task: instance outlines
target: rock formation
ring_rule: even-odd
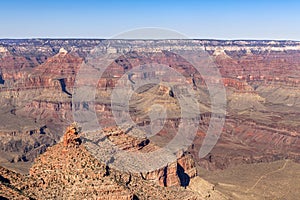
[[[78,128],[75,124],[71,124],[67,129],[62,142],[48,148],[46,152],[38,157],[30,170],[29,176],[23,176],[0,167],[1,183],[0,194],[2,198],[19,199],[87,199],[121,199],[125,200],[132,199],[188,199],[192,200],[201,199],[210,196],[215,199],[226,199],[226,197],[214,189],[205,187],[200,193],[187,185],[186,189],[180,186],[167,187],[161,186],[157,183],[146,179],[137,174],[132,174],[125,172],[118,171],[106,165],[101,163],[90,154],[86,149],[83,144],[78,143],[78,138],[75,133],[77,132]],[[193,165],[187,157],[182,157],[176,162],[182,166],[182,169],[186,168],[188,172],[193,174]],[[192,186],[204,184],[194,179]],[[176,172],[172,172],[177,177]]]
[[[94,104],[100,124],[105,127],[114,125],[110,97],[112,91],[119,79],[130,70],[137,66],[152,62],[166,65],[183,75],[188,83],[192,84],[200,105],[199,128],[194,144],[194,148],[190,150],[195,158],[207,130],[211,116],[210,109],[210,98],[204,80],[191,64],[167,49],[175,49],[197,50],[204,49],[211,55],[222,76],[228,99],[226,122],[220,140],[212,152],[205,159],[197,160],[202,166],[212,170],[245,163],[264,162],[288,158],[299,162],[300,158],[299,149],[299,116],[300,98],[299,94],[300,72],[299,68],[300,43],[293,41],[250,41],[184,40],[139,41],[113,40],[109,50],[113,52],[129,51],[111,63],[107,69],[99,79],[96,97]],[[64,129],[73,121],[72,109],[81,105],[73,105],[71,97],[77,73],[82,63],[86,62],[89,54],[97,45],[99,49],[108,49],[104,40],[66,40],[32,39],[30,40],[0,40],[0,100],[1,104],[0,117],[0,151],[5,163],[13,161],[15,167],[20,162],[26,161],[31,162],[48,147],[60,141]],[[176,97],[176,91],[181,89],[178,85],[174,84],[181,77],[167,77],[172,84],[167,87],[148,87],[142,88],[133,95],[130,108],[131,117],[137,125],[146,125],[150,123],[148,112],[153,102],[164,106],[168,115],[165,126],[151,141],[159,146],[166,144],[177,129],[180,122],[180,107]],[[144,78],[154,77],[156,73],[147,73]],[[155,50],[148,47],[154,43],[158,46]],[[226,152],[227,157],[222,156]]]
[[[71,124],[71,125],[67,127],[67,131],[65,133],[63,137],[63,144],[65,148],[66,148],[70,146],[77,146],[81,144],[81,142],[79,132],[80,131],[76,123],[75,123]]]

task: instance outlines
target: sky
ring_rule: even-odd
[[[192,39],[265,39],[288,40],[296,40],[300,41],[300,1],[294,0],[277,1],[275,0],[253,0],[249,1],[245,0],[208,0],[204,1],[198,0],[188,0],[184,1],[168,0],[110,0],[104,1],[98,0],[84,0],[80,1],[72,0],[8,0],[0,2],[0,38],[112,38],[120,33],[135,29],[147,27],[153,27],[171,30],[181,33]]]

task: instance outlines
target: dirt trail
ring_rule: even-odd
[[[252,187],[247,190],[246,193],[247,193],[255,188],[263,178],[268,178],[266,177],[274,173],[284,170],[289,160],[286,160],[282,167],[273,171],[267,173],[261,176]]]

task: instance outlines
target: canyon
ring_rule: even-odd
[[[189,120],[196,121],[198,127],[192,141],[175,161],[164,167],[141,175],[131,175],[140,184],[151,184],[155,191],[174,195],[178,194],[168,188],[183,186],[178,177],[178,167],[181,166],[191,179],[199,181],[199,171],[207,170],[212,171],[225,170],[244,165],[251,165],[259,163],[270,163],[288,160],[296,163],[300,163],[300,42],[290,41],[255,41],[189,40],[117,40],[51,39],[4,40],[0,41],[0,139],[0,165],[15,172],[0,169],[9,175],[18,172],[24,174],[30,173],[33,180],[37,179],[32,171],[36,169],[39,176],[47,176],[41,172],[48,170],[65,158],[58,157],[56,161],[52,155],[64,148],[61,142],[66,128],[77,119],[73,112],[77,109],[88,110],[94,109],[97,117],[96,121],[103,127],[103,133],[108,140],[112,141],[124,151],[135,152],[150,152],[165,146],[174,138],[179,129],[183,119],[179,95],[190,95],[182,85],[182,81],[191,88],[198,106],[199,116],[189,109],[187,113]],[[197,154],[205,140],[211,121],[217,117],[212,111],[212,93],[209,89],[207,80],[214,82],[220,81],[226,92],[226,112],[224,126],[215,146],[203,159]],[[126,84],[134,87],[142,80],[156,80],[161,74],[166,84],[146,84],[136,89],[130,97],[128,113],[135,127],[122,130],[115,120],[116,116],[125,116],[124,108],[113,104],[111,100],[114,90],[125,78]],[[92,73],[81,83],[78,77],[85,66],[91,64],[91,57],[103,51],[121,55],[109,63],[95,84]],[[196,52],[196,55],[191,54],[191,61],[205,51],[222,77],[219,81],[213,74],[205,78],[192,64],[177,52],[183,51]],[[96,87],[93,101],[79,102],[74,101],[76,88],[81,84],[89,84],[91,81]],[[88,145],[88,140],[82,136],[82,144],[71,147],[69,157],[86,157],[93,160],[95,156]],[[124,184],[112,183],[112,190],[124,199],[131,199],[137,196],[142,199],[145,192],[139,193],[129,186],[129,190],[123,188]],[[154,127],[160,127],[155,135],[137,137],[135,129],[141,129],[150,125]],[[155,70],[140,74],[133,70],[149,63],[155,63]],[[105,175],[105,165],[99,161],[95,165],[101,168],[101,176],[106,183],[110,177]],[[24,196],[37,198],[44,190],[37,192],[27,192]],[[159,115],[150,115],[153,104],[158,105]],[[168,66],[173,72],[168,75],[160,65]],[[46,183],[35,183],[39,188],[48,187]],[[112,174],[121,173],[110,168]],[[214,187],[207,183],[202,183],[209,188]],[[186,195],[193,198],[194,192]],[[96,188],[102,184],[94,182]],[[201,199],[208,195],[205,191]],[[211,196],[214,190],[208,189]],[[64,177],[56,181],[65,181]],[[62,190],[55,195],[63,194]],[[27,190],[19,187],[19,191]],[[37,165],[45,164],[44,168]],[[193,104],[186,99],[187,104]],[[222,195],[215,191],[216,195]]]

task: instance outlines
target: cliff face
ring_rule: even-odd
[[[222,76],[227,95],[227,111],[226,122],[220,139],[214,150],[205,159],[196,161],[209,169],[225,168],[229,165],[274,160],[288,158],[299,161],[299,134],[300,124],[299,120],[300,94],[299,88],[300,76],[300,43],[289,41],[218,41],[200,40],[130,41],[114,40],[111,51],[120,52],[127,50],[134,49],[111,64],[99,79],[95,103],[99,122],[103,127],[110,126],[115,124],[111,110],[110,95],[117,82],[124,74],[138,65],[153,62],[167,65],[181,74],[186,78],[186,82],[192,85],[196,94],[199,98],[201,112],[198,136],[190,150],[195,158],[211,119],[209,93],[201,76],[188,62],[166,49],[179,49],[198,50],[203,48],[212,56]],[[60,140],[63,131],[69,123],[73,121],[72,108],[78,105],[72,105],[72,98],[73,88],[80,65],[86,61],[89,53],[97,46],[101,49],[107,48],[103,40],[0,40],[0,100],[1,104],[0,123],[0,149],[6,160],[11,161],[32,161],[35,157]],[[131,117],[137,125],[148,125],[150,120],[148,115],[149,107],[154,103],[162,104],[167,111],[168,118],[163,129],[150,140],[158,146],[166,144],[177,130],[180,122],[179,102],[171,95],[179,87],[175,84],[168,87],[153,87],[143,88],[132,96],[130,111]],[[173,176],[179,165],[183,167],[179,162],[159,171],[144,175],[151,179],[159,180],[161,185],[177,185],[180,180]],[[159,47],[164,47],[164,51],[151,52],[147,46],[154,43]],[[166,171],[170,175],[168,181],[163,178]],[[169,77],[168,81],[174,81],[180,77]],[[146,74],[145,78],[155,76],[155,74]],[[226,152],[227,157],[222,156]]]
[[[157,184],[157,185],[169,187],[172,186],[187,186],[190,179],[191,179],[197,176],[196,164],[190,155],[183,151],[179,151],[177,155],[177,159],[170,163],[168,163],[164,166],[162,168],[151,171],[145,173],[135,174],[140,178],[151,181]],[[160,147],[153,143],[147,138],[137,138],[130,135],[137,130],[130,128],[125,132],[121,129],[116,127],[111,128],[107,128],[103,131],[109,141],[118,146],[120,150],[134,152],[138,152],[147,153],[152,152],[160,148]]]
[[[25,198],[45,199],[68,199],[72,198],[80,199],[84,198],[91,199],[157,199],[202,199],[209,195],[217,199],[227,199],[221,193],[214,191],[211,185],[211,189],[203,188],[200,194],[192,189],[187,190],[180,186],[168,187],[159,186],[159,182],[146,179],[139,174],[133,174],[126,172],[118,171],[106,165],[101,163],[88,152],[82,144],[79,136],[77,127],[73,125],[67,129],[62,142],[47,149],[47,151],[36,159],[30,170],[30,175],[26,177],[20,175],[1,168],[0,173],[2,178],[1,181],[7,188],[1,188],[1,194],[4,198],[14,192],[16,198],[21,195]],[[176,161],[188,169],[191,163],[185,161],[189,160],[186,156]],[[121,144],[124,136],[121,132],[118,138]],[[198,185],[204,184],[201,181]],[[197,183],[198,179],[193,182]],[[174,176],[177,176],[175,172]]]

